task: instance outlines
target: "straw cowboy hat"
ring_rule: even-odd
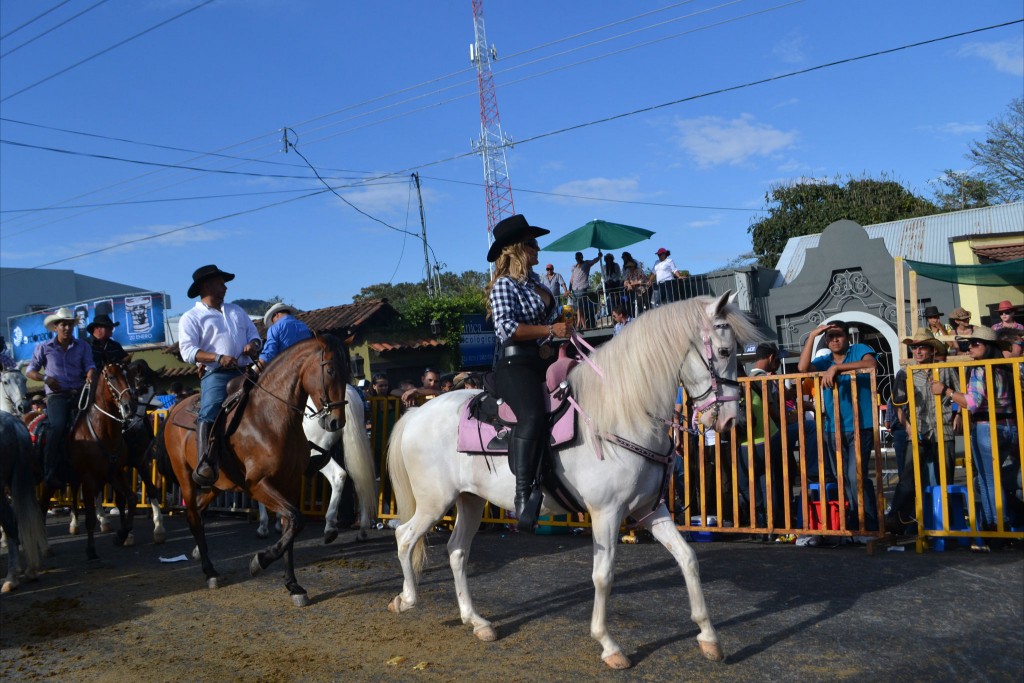
[[[948,351],[946,345],[935,337],[931,331],[925,328],[917,328],[913,337],[905,338],[902,341],[903,344],[914,346],[929,346],[939,353]]]
[[[64,320],[75,322],[77,319],[73,312],[67,307],[61,307],[55,312],[47,316],[44,320],[44,325],[47,330],[54,331],[57,323]]]
[[[956,340],[967,339],[976,339],[996,344],[1000,349],[1008,349],[1011,342],[998,339],[995,331],[986,326],[976,325],[970,334],[957,336]]]
[[[1002,300],[999,304],[996,310],[1001,313],[1007,311],[1011,312],[1015,311],[1017,307],[1008,300]]]
[[[86,328],[87,332],[91,335],[95,327],[106,327],[113,328],[119,326],[120,322],[113,322],[109,315],[103,314],[94,315],[93,321]]]
[[[949,317],[950,322],[954,322],[960,320],[964,320],[969,323],[972,315],[970,311],[962,307],[958,307],[953,310]]]
[[[269,329],[273,323],[273,319],[276,314],[283,311],[293,314],[301,312],[299,309],[284,303],[276,303],[270,307],[264,316],[264,324],[267,329]]]
[[[549,230],[530,225],[522,214],[517,214],[501,220],[494,228],[492,233],[494,240],[487,254],[487,262],[495,262],[504,247],[519,243],[531,238],[534,238],[551,233]]]
[[[192,276],[193,282],[187,293],[189,298],[193,298],[199,295],[199,288],[202,281],[214,276],[223,276],[225,282],[233,280],[235,275],[221,270],[215,265],[212,264],[201,267],[195,271]]]

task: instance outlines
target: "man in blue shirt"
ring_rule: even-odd
[[[85,384],[91,384],[95,370],[92,349],[86,342],[74,338],[73,333],[78,319],[69,308],[63,307],[43,320],[46,329],[56,332],[56,337],[36,346],[26,373],[28,378],[44,383],[47,397],[47,416],[51,428],[46,445],[44,460],[44,480],[51,489],[60,490],[70,477],[65,444],[71,413]]]
[[[868,467],[873,447],[874,408],[869,374],[857,374],[858,425],[854,423],[851,377],[842,373],[853,370],[876,368],[875,351],[865,344],[850,344],[847,322],[833,321],[816,327],[809,335],[802,350],[798,366],[800,372],[823,371],[822,381],[825,424],[826,465],[830,467],[832,476],[837,476],[836,452],[841,448],[843,459],[845,498],[849,502],[851,518],[857,519],[858,510],[857,489],[858,476],[863,477],[865,526],[867,530],[878,530],[877,503],[872,479],[868,475]],[[837,445],[835,436],[836,416],[832,388],[838,386],[841,441]],[[812,359],[816,339],[824,332],[828,354]],[[858,474],[855,446],[855,436],[860,443],[861,467]]]
[[[277,303],[270,307],[264,316],[264,322],[266,329],[266,340],[259,358],[259,364],[262,368],[281,352],[293,345],[314,336],[306,324],[294,317],[294,313],[301,312],[296,308],[283,303]]]

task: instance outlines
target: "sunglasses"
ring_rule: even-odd
[[[974,347],[980,347],[985,345],[985,341],[975,340],[957,340],[957,344],[958,348],[961,352],[965,352]]]
[[[524,245],[535,249],[539,249],[539,245],[536,239],[530,238],[532,239],[527,240],[523,242]]]

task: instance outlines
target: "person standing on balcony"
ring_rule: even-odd
[[[555,272],[553,264],[548,263],[545,267],[545,273],[541,278],[541,283],[549,290],[556,301],[561,301],[562,295],[568,291],[565,281],[561,275]]]
[[[683,278],[683,274],[678,269],[672,259],[670,251],[662,247],[657,250],[656,254],[659,260],[654,266],[648,282],[652,285],[657,285],[659,296],[659,306],[679,299],[673,281],[677,278]]]

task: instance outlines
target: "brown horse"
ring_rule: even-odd
[[[85,511],[87,535],[87,556],[89,560],[98,560],[94,540],[96,521],[96,499],[104,484],[109,483],[113,487],[118,505],[121,526],[114,539],[115,546],[132,545],[134,541],[131,533],[135,507],[127,471],[128,453],[123,436],[123,428],[132,419],[135,409],[135,397],[123,367],[111,362],[99,372],[89,395],[88,403],[80,412],[67,439],[66,445],[72,468],[79,482],[70,482],[76,499],[80,482]],[[54,490],[44,483],[40,502],[44,512],[49,506]],[[77,508],[77,499],[72,510]]]
[[[212,490],[202,492],[193,482],[191,474],[197,464],[195,432],[181,425],[188,421],[188,413],[196,409],[197,397],[190,397],[174,406],[156,442],[158,465],[168,462],[182,490],[189,525],[195,539],[208,587],[219,587],[219,576],[209,558],[202,513],[221,491],[244,491],[282,517],[282,533],[278,542],[257,553],[250,563],[250,574],[255,576],[283,555],[286,560],[285,584],[295,604],[300,607],[308,604],[307,592],[296,582],[294,571],[293,542],[304,526],[304,519],[299,509],[301,482],[309,461],[309,449],[302,425],[307,398],[312,398],[322,429],[333,432],[344,428],[346,390],[350,374],[348,350],[329,334],[305,340],[289,348],[269,364],[250,392],[237,426],[222,438],[219,477]]]

